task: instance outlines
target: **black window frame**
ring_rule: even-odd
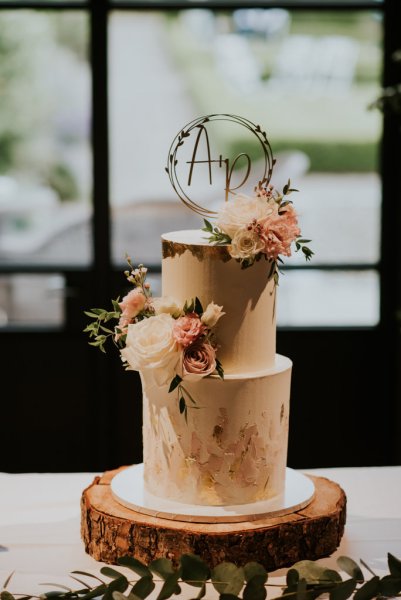
[[[93,163],[93,211],[92,230],[93,262],[86,266],[77,267],[66,264],[52,265],[0,264],[0,274],[29,273],[52,273],[56,271],[65,275],[68,284],[72,282],[81,285],[91,272],[89,286],[98,306],[110,301],[110,292],[121,273],[112,260],[109,166],[108,61],[108,16],[114,10],[141,11],[193,8],[210,8],[216,10],[224,10],[242,7],[277,7],[290,9],[294,11],[354,11],[373,10],[383,15],[383,52],[382,87],[399,84],[400,72],[392,58],[393,53],[401,47],[401,34],[398,27],[401,22],[401,2],[397,0],[331,0],[318,2],[313,0],[180,0],[115,0],[76,0],[7,0],[0,3],[0,10],[31,9],[53,11],[71,10],[85,12],[89,18],[89,57],[92,74],[92,94],[91,105],[92,119],[91,136]],[[376,264],[347,264],[291,265],[286,269],[351,270],[375,269],[379,273],[380,283],[380,320],[377,326],[363,328],[353,327],[307,327],[314,330],[349,329],[381,329],[387,347],[371,349],[375,352],[387,352],[397,379],[391,385],[394,395],[395,421],[401,424],[401,373],[398,365],[401,364],[399,311],[401,306],[401,246],[399,233],[401,226],[401,133],[400,120],[393,114],[384,114],[383,119],[379,165],[381,177],[382,204],[380,261]],[[395,454],[396,460],[401,460],[401,425],[396,425]],[[6,327],[0,331],[7,335],[25,327]],[[72,323],[67,311],[66,324],[61,328],[65,331],[71,331]],[[160,272],[160,265],[149,265],[153,272]],[[304,329],[297,327],[284,327],[285,331]]]

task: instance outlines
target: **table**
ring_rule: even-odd
[[[67,575],[73,570],[83,570],[97,573],[102,565],[85,554],[80,537],[80,510],[79,503],[82,490],[90,484],[96,473],[50,474],[10,474],[0,473],[0,545],[5,548],[0,550],[0,588],[8,575],[15,570],[9,589],[14,592],[31,593],[49,591],[48,587],[38,585],[44,582],[71,583]],[[333,556],[319,561],[335,568],[335,558],[340,555],[347,555],[357,560],[361,558],[379,574],[386,571],[388,551],[401,559],[401,466],[383,467],[344,468],[304,470],[304,472],[329,478],[339,483],[345,491],[348,499],[346,528],[340,547]],[[275,571],[274,576],[282,576],[284,571]],[[177,598],[185,598],[184,594]]]

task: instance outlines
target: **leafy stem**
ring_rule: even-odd
[[[0,594],[0,600],[92,600],[96,598],[107,600],[122,600],[145,599],[154,591],[157,583],[162,584],[156,600],[165,600],[175,595],[181,595],[180,583],[199,588],[198,598],[203,598],[206,594],[206,586],[212,586],[218,593],[220,599],[266,600],[267,588],[281,588],[282,594],[276,598],[292,598],[299,600],[313,600],[322,594],[328,593],[331,600],[346,600],[351,597],[357,600],[368,600],[401,597],[401,561],[388,552],[388,565],[389,573],[381,577],[375,575],[366,581],[358,564],[351,558],[341,555],[337,560],[338,571],[330,569],[315,561],[305,560],[294,564],[286,573],[286,584],[277,584],[268,582],[268,573],[261,563],[249,562],[241,568],[230,562],[220,563],[212,569],[198,556],[191,554],[183,554],[176,564],[166,558],[158,558],[146,565],[134,557],[125,556],[118,559],[118,564],[136,573],[137,578],[133,580],[117,569],[107,566],[101,568],[100,572],[110,580],[107,584],[91,573],[73,571],[86,577],[98,579],[94,585],[79,581],[83,587],[75,590],[56,584],[43,584],[58,588],[40,595],[16,593],[12,594],[6,588],[11,578],[7,579]],[[372,574],[371,569],[361,560],[361,564]],[[340,571],[349,577],[343,580]]]

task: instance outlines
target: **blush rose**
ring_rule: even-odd
[[[201,321],[199,316],[195,313],[188,313],[187,315],[177,318],[173,327],[173,334],[174,338],[181,346],[185,348],[194,343],[205,331],[205,325]]]
[[[214,348],[208,343],[203,343],[199,341],[184,349],[182,360],[182,379],[189,381],[196,381],[213,373],[216,369],[216,353]]]

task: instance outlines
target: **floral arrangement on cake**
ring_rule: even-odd
[[[297,216],[292,201],[287,198],[291,193],[299,190],[291,188],[290,179],[284,187],[282,194],[264,179],[254,188],[255,194],[251,196],[237,194],[232,202],[226,202],[216,217],[216,227],[204,218],[205,226],[202,230],[210,234],[208,240],[211,244],[229,245],[229,254],[240,263],[242,268],[247,268],[263,258],[270,261],[270,269],[269,278],[274,276],[274,282],[278,284],[279,271],[278,263],[283,261],[281,256],[291,256],[291,247],[294,242],[296,251],[301,250],[308,261],[314,253],[306,244],[312,240],[302,239]]]
[[[108,339],[112,340],[119,350],[126,369],[138,371],[148,375],[156,386],[169,385],[169,393],[177,388],[180,413],[187,415],[188,401],[193,408],[197,406],[195,401],[182,382],[195,381],[214,374],[224,379],[224,370],[217,356],[217,346],[214,329],[218,321],[224,315],[223,308],[211,301],[204,310],[198,297],[185,302],[182,307],[171,297],[152,297],[150,285],[146,280],[148,269],[142,265],[135,268],[127,256],[127,261],[130,268],[124,273],[128,281],[134,287],[123,298],[112,301],[113,311],[96,308],[84,312],[94,320],[84,330],[93,341],[88,342],[105,353],[105,344]],[[106,324],[112,320],[118,320],[112,329]]]

